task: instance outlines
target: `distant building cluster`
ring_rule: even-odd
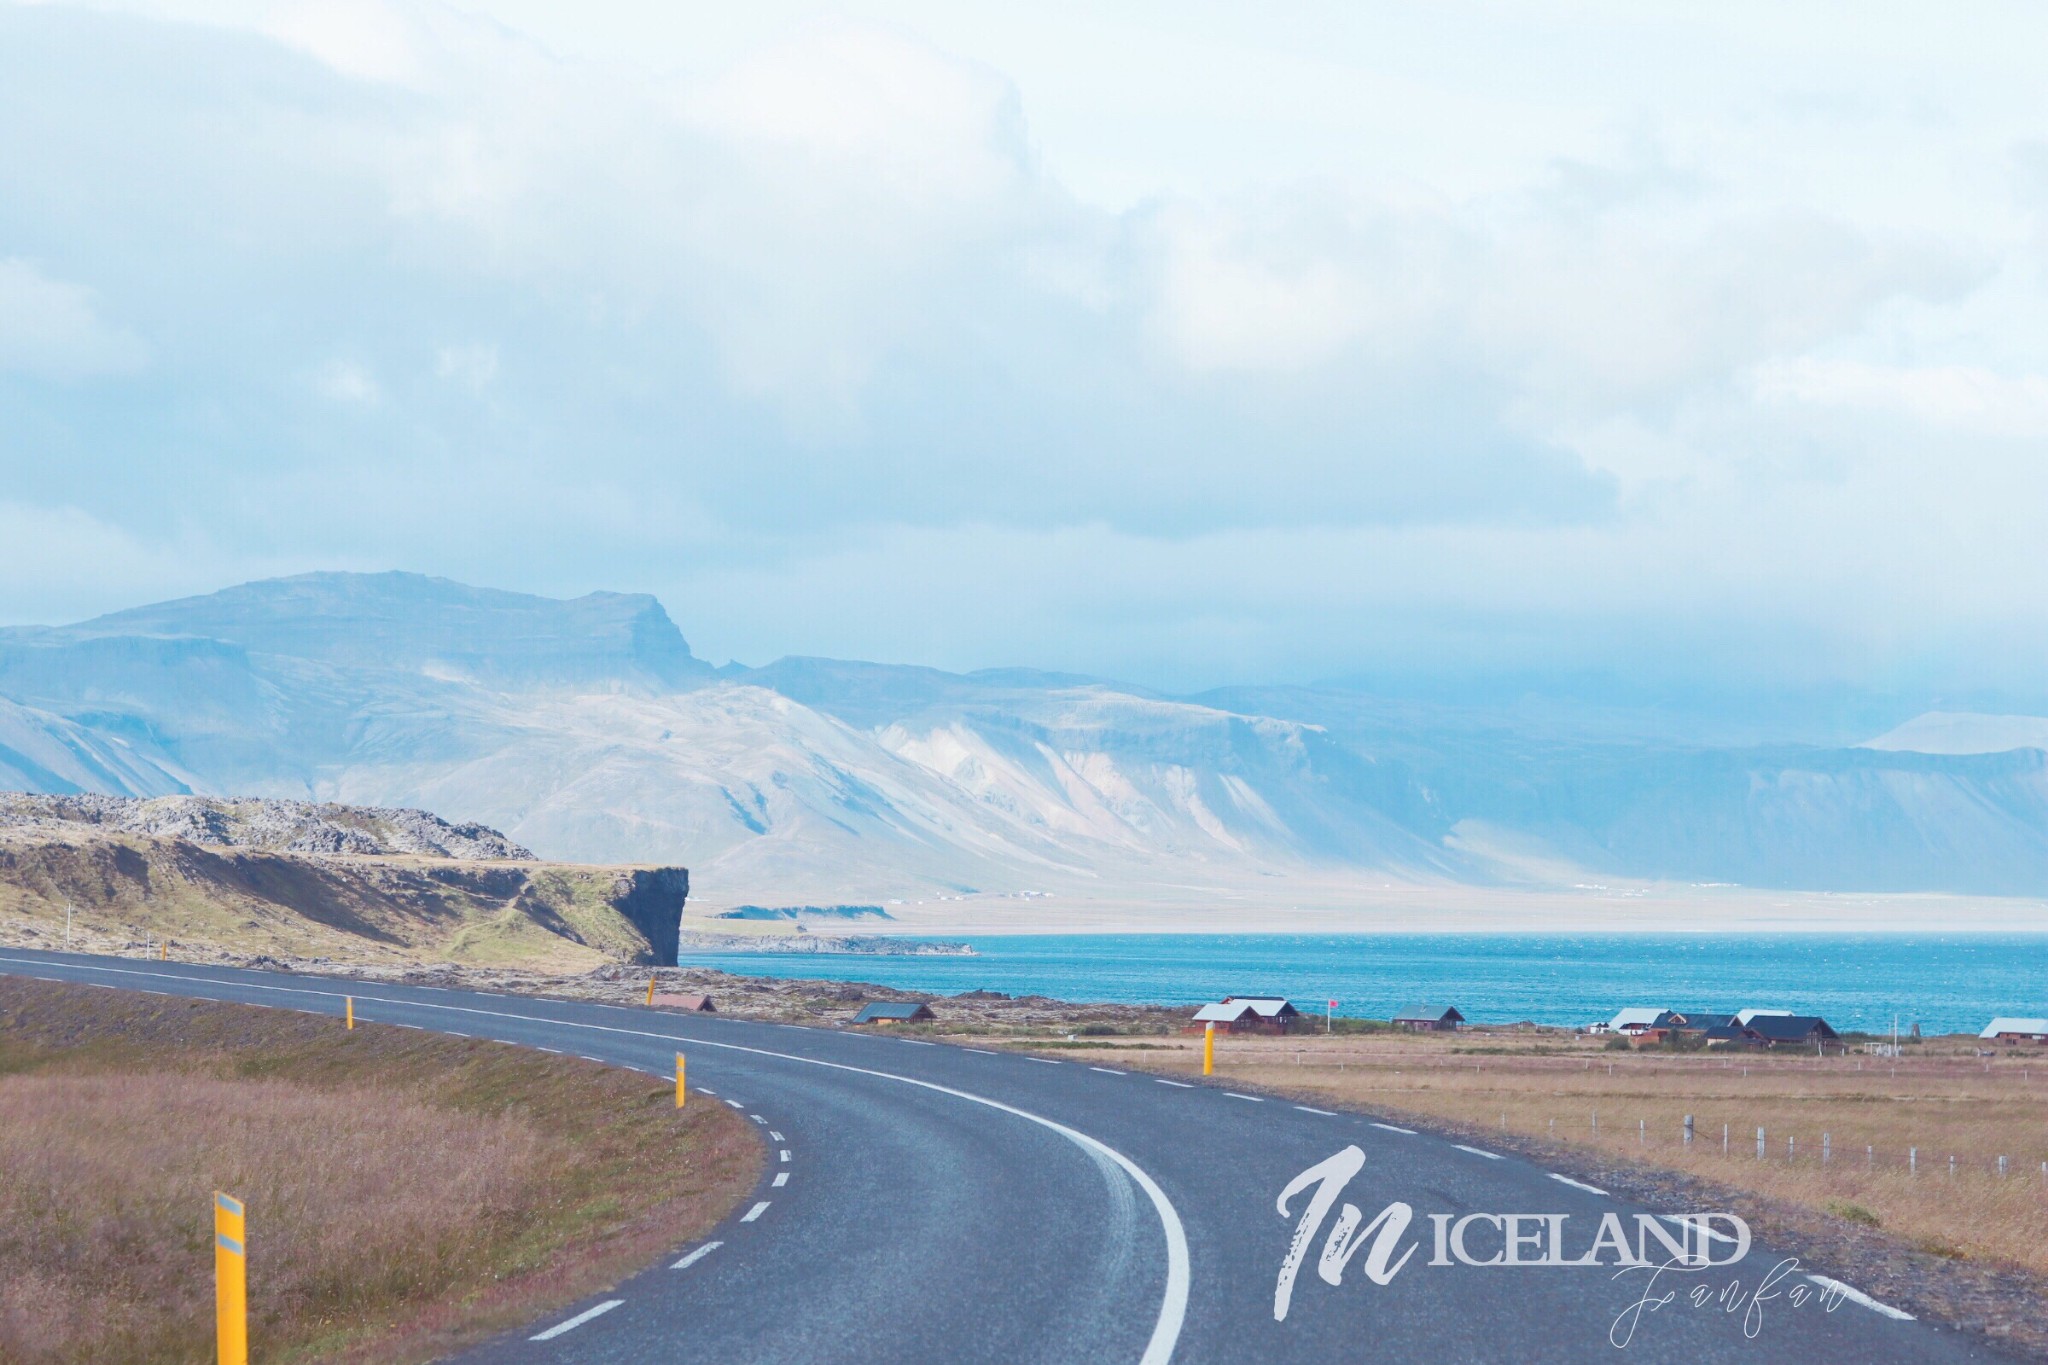
[[[1779,1009],[1749,1008],[1733,1013],[1705,1010],[1677,1010],[1648,1007],[1630,1007],[1619,1010],[1610,1021],[1592,1026],[1591,1032],[1616,1034],[1640,1045],[1654,1045],[1670,1039],[1694,1039],[1710,1049],[1791,1049],[1824,1053],[1844,1050],[1841,1036],[1822,1018]]]

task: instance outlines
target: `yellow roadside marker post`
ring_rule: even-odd
[[[1215,1029],[1213,1021],[1205,1024],[1203,1058],[1203,1076],[1213,1075],[1214,1063]]]
[[[345,1014],[346,1028],[350,1030],[354,1029],[353,1004],[353,997],[345,997]]]
[[[168,941],[164,940],[161,946],[160,957],[160,961],[167,961],[168,951]]]
[[[685,1075],[685,1061],[683,1053],[676,1053],[676,1090],[675,1101],[677,1109],[684,1108],[686,1096]]]
[[[651,1006],[653,1004],[656,987],[656,977],[651,975],[646,997],[646,1005]]]
[[[219,1365],[247,1365],[246,1245],[245,1212],[241,1201],[225,1193],[215,1192],[214,1198],[217,1304],[217,1356]]]

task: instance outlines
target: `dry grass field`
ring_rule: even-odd
[[[607,1283],[709,1227],[751,1188],[759,1173],[759,1145],[724,1105],[673,1109],[672,1089],[620,1069],[498,1045],[366,1024],[349,1033],[331,1019],[0,977],[0,1312],[0,1358],[10,1362],[211,1361],[213,1352],[211,1190],[241,1196],[248,1210],[252,1353],[260,1360],[415,1361],[539,1315]]]
[[[1935,1040],[1907,1047],[1903,1059],[1604,1050],[1592,1039],[1501,1031],[1418,1037],[1385,1033],[1218,1041],[1217,1079],[1371,1110],[1448,1120],[1469,1130],[1510,1134],[1615,1159],[1674,1169],[1885,1230],[1920,1250],[1946,1257],[2002,1261],[2048,1276],[2048,1051],[2000,1050],[1982,1059],[1970,1040]],[[1199,1038],[1144,1038],[1142,1048],[1090,1039],[1091,1058],[1173,1074],[1200,1072]],[[1685,1145],[1683,1122],[1694,1117],[1695,1141]],[[1757,1157],[1756,1129],[1765,1130],[1764,1157]]]

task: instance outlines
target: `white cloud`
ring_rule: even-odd
[[[354,361],[333,360],[321,367],[314,378],[314,387],[324,397],[337,403],[353,406],[368,407],[377,405],[382,399],[382,390],[372,373],[364,366]]]
[[[401,564],[522,587],[679,586],[672,608],[745,657],[812,649],[1173,674],[1333,671],[1385,653],[1587,666],[1632,657],[1633,639],[1714,639],[1716,668],[1756,651],[1779,670],[1970,654],[1943,632],[2033,623],[2042,579],[2030,518],[2047,478],[2004,446],[2048,432],[2048,289],[2011,149],[2042,142],[2027,20],[1985,21],[2009,41],[1950,49],[1888,19],[1851,34],[1778,9],[1618,23],[1604,3],[1547,16],[1452,4],[1288,28],[1250,10],[1093,13],[901,6],[888,22],[616,11],[626,41],[597,61],[576,54],[576,20],[531,10],[549,46],[466,11],[408,0],[325,0],[306,8],[195,0],[209,23],[159,23],[112,11],[0,8],[0,224],[0,361],[10,372],[0,467],[29,503],[72,507],[153,545],[159,521],[258,556]],[[149,383],[86,391],[53,380],[135,369],[156,356]],[[474,529],[448,529],[441,496],[485,504]]]
[[[128,330],[107,324],[97,315],[93,293],[83,287],[48,276],[27,260],[0,258],[0,371],[12,370],[60,380],[132,372],[147,365],[150,354],[147,345]]]
[[[1904,416],[1933,428],[2005,438],[2048,438],[2048,374],[2002,375],[1980,367],[1958,364],[1907,366],[1805,357],[1769,363],[1758,368],[1753,380],[1755,393],[1766,401],[1787,401],[1829,408],[1859,410],[1868,414]]]

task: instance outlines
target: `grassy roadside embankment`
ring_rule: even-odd
[[[251,1353],[263,1361],[407,1361],[428,1359],[494,1331],[520,1325],[615,1280],[710,1227],[754,1186],[762,1155],[748,1127],[721,1104],[674,1109],[672,1087],[618,1068],[501,1045],[360,1022],[352,1033],[330,1018],[0,977],[0,1359],[23,1362],[208,1361],[213,1358],[211,1190],[227,1189],[249,1205]]]

